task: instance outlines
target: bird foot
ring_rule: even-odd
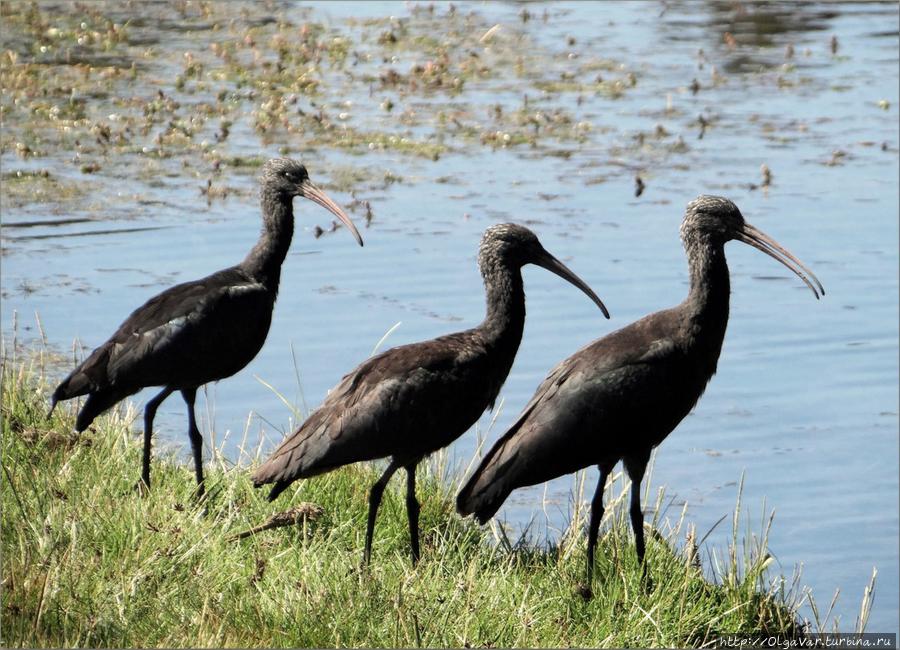
[[[641,586],[645,594],[648,594],[654,590],[654,581],[652,577],[645,567],[642,573],[641,582]]]
[[[140,496],[144,498],[148,497],[150,493],[150,489],[148,485],[141,479],[136,482],[133,488]]]
[[[582,583],[583,584],[578,584],[575,591],[577,595],[581,597],[585,602],[590,601],[593,597],[593,592],[590,586]]]

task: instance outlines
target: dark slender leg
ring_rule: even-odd
[[[603,497],[605,485],[610,469],[607,467],[599,466],[600,474],[594,496],[591,503],[591,514],[588,535],[587,558],[586,587],[588,591],[592,588],[592,573],[594,561],[594,552],[597,540],[599,528],[604,512]]]
[[[410,537],[412,560],[412,565],[416,564],[420,556],[419,541],[419,530],[418,526],[420,507],[415,495],[415,475],[417,463],[406,466],[407,476],[407,487],[406,502],[408,514]]]
[[[643,524],[643,515],[640,500],[640,492],[642,480],[648,459],[625,459],[625,467],[632,482],[630,505],[630,512],[631,522],[635,538],[637,556],[642,569],[642,579],[647,580],[647,568],[644,560],[645,552],[645,544]]]
[[[144,420],[144,439],[141,480],[146,489],[150,489],[150,471],[151,449],[152,427],[156,412],[161,403],[173,392],[174,388],[166,387],[146,404]]]
[[[401,465],[392,460],[390,464],[383,474],[371,488],[369,500],[369,509],[364,553],[363,566],[368,565],[371,554],[371,548],[375,522],[378,508],[380,504],[384,490],[391,477]]]
[[[196,424],[195,415],[195,410],[196,388],[189,388],[181,391],[183,397],[188,407],[189,427],[188,435],[191,442],[196,481],[198,486],[196,493],[197,497],[202,497],[205,492],[202,461],[202,453],[203,439]]]

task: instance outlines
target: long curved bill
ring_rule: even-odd
[[[737,239],[754,247],[777,260],[796,274],[813,292],[817,299],[825,295],[825,290],[815,274],[798,259],[769,236],[748,223],[744,223],[743,230],[737,234]]]
[[[347,214],[331,198],[326,195],[324,191],[308,180],[305,180],[300,186],[300,195],[326,208],[341,220],[350,231],[360,246],[363,246],[363,241],[359,232]]]
[[[578,288],[588,296],[599,307],[606,318],[609,319],[610,315],[604,304],[588,285],[566,266],[556,258],[548,252],[545,249],[534,263],[550,271],[566,280]]]

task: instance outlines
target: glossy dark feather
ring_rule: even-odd
[[[482,460],[457,497],[457,508],[461,515],[472,514],[482,523],[492,517],[515,488],[541,483],[592,465],[600,467],[600,479],[592,502],[588,541],[587,594],[590,586],[594,547],[603,510],[602,497],[605,481],[615,464],[621,459],[632,481],[631,517],[639,560],[644,559],[643,519],[639,498],[640,485],[652,448],[661,443],[696,404],[716,370],[727,323],[730,287],[723,245],[730,239],[744,240],[789,266],[819,297],[821,286],[813,274],[789,253],[747,223],[732,202],[716,197],[701,197],[689,204],[681,230],[691,273],[691,288],[687,299],[677,307],[649,315],[584,347],[552,370],[517,419]]]
[[[561,275],[587,293],[605,311],[602,304],[584,283],[545,251],[531,231],[515,224],[502,224],[486,230],[478,257],[487,295],[487,315],[481,326],[424,342],[394,348],[369,360],[344,377],[296,432],[289,436],[253,474],[254,485],[274,484],[268,499],[273,500],[295,480],[310,477],[347,464],[391,456],[391,464],[371,490],[364,562],[369,558],[375,517],[384,487],[397,468],[404,467],[408,471],[407,495],[413,562],[418,558],[418,506],[414,492],[414,471],[420,459],[445,446],[464,433],[496,399],[512,365],[521,338],[525,316],[524,294],[520,269],[523,264],[535,263]]]
[[[488,346],[478,330],[469,330],[429,341],[395,348],[372,358],[344,377],[294,435],[288,438],[254,474],[255,484],[275,483],[268,498],[273,499],[294,480],[313,476],[350,463],[392,456],[405,465],[445,446],[464,433],[495,400],[508,372],[515,349],[498,361],[501,367],[491,367]],[[467,399],[458,399],[462,390]]]
[[[250,277],[237,266],[199,280],[177,285],[161,293],[133,312],[113,335],[62,381],[53,394],[53,401],[64,400],[94,392],[111,391],[121,399],[147,386],[170,385],[179,390],[230,376],[245,366],[260,350],[268,332],[275,295]],[[91,423],[81,417],[75,428],[81,432]]]
[[[279,286],[281,265],[287,253],[293,233],[292,197],[303,196],[325,206],[345,222],[361,244],[361,239],[346,214],[309,181],[305,168],[300,163],[287,159],[273,159],[264,165],[260,191],[263,219],[263,230],[259,240],[241,264],[222,270],[202,279],[177,285],[152,298],[133,312],[107,341],[97,348],[59,384],[52,396],[51,412],[58,401],[84,395],[88,396],[76,419],[76,428],[80,433],[99,415],[124,398],[148,386],[163,386],[162,392],[148,402],[145,411],[142,481],[149,488],[150,441],[154,416],[159,404],[174,391],[180,391],[188,406],[189,430],[199,491],[203,492],[201,437],[195,423],[194,402],[197,388],[206,383],[231,376],[249,363],[261,349],[266,339]]]
[[[542,383],[517,419],[488,453],[458,496],[460,512],[474,514],[482,524],[493,516],[513,489],[546,481],[593,464],[614,463],[627,455],[639,454],[644,447],[658,444],[696,403],[711,375],[703,372],[691,362],[688,345],[666,327],[677,314],[671,310],[653,314],[590,344],[556,366]],[[658,403],[660,394],[669,396],[663,408]]]

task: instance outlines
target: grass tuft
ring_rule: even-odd
[[[379,475],[377,466],[361,464],[293,485],[274,505],[253,489],[244,467],[210,466],[207,481],[212,497],[202,506],[192,502],[193,475],[170,454],[153,459],[153,491],[143,498],[134,488],[140,465],[139,437],[130,427],[134,407],[111,411],[81,436],[70,433],[74,410],[65,404],[46,419],[48,387],[38,361],[5,361],[2,368],[2,635],[6,646],[136,646],[335,646],[676,647],[704,645],[721,633],[803,634],[796,612],[801,600],[798,584],[769,576],[765,534],[735,541],[704,574],[699,546],[690,526],[684,548],[676,549],[679,526],[665,536],[653,530],[648,536],[647,556],[655,587],[643,589],[625,509],[613,495],[598,547],[593,600],[586,602],[575,592],[585,569],[584,508],[575,508],[571,525],[556,544],[548,546],[506,539],[499,526],[480,528],[454,514],[452,486],[437,463],[419,472],[422,560],[414,570],[410,565],[405,504],[398,481],[386,491],[376,528],[372,566],[360,571],[369,487]],[[301,508],[285,516],[285,524],[235,539],[291,505]],[[621,480],[609,489],[628,489]]]

